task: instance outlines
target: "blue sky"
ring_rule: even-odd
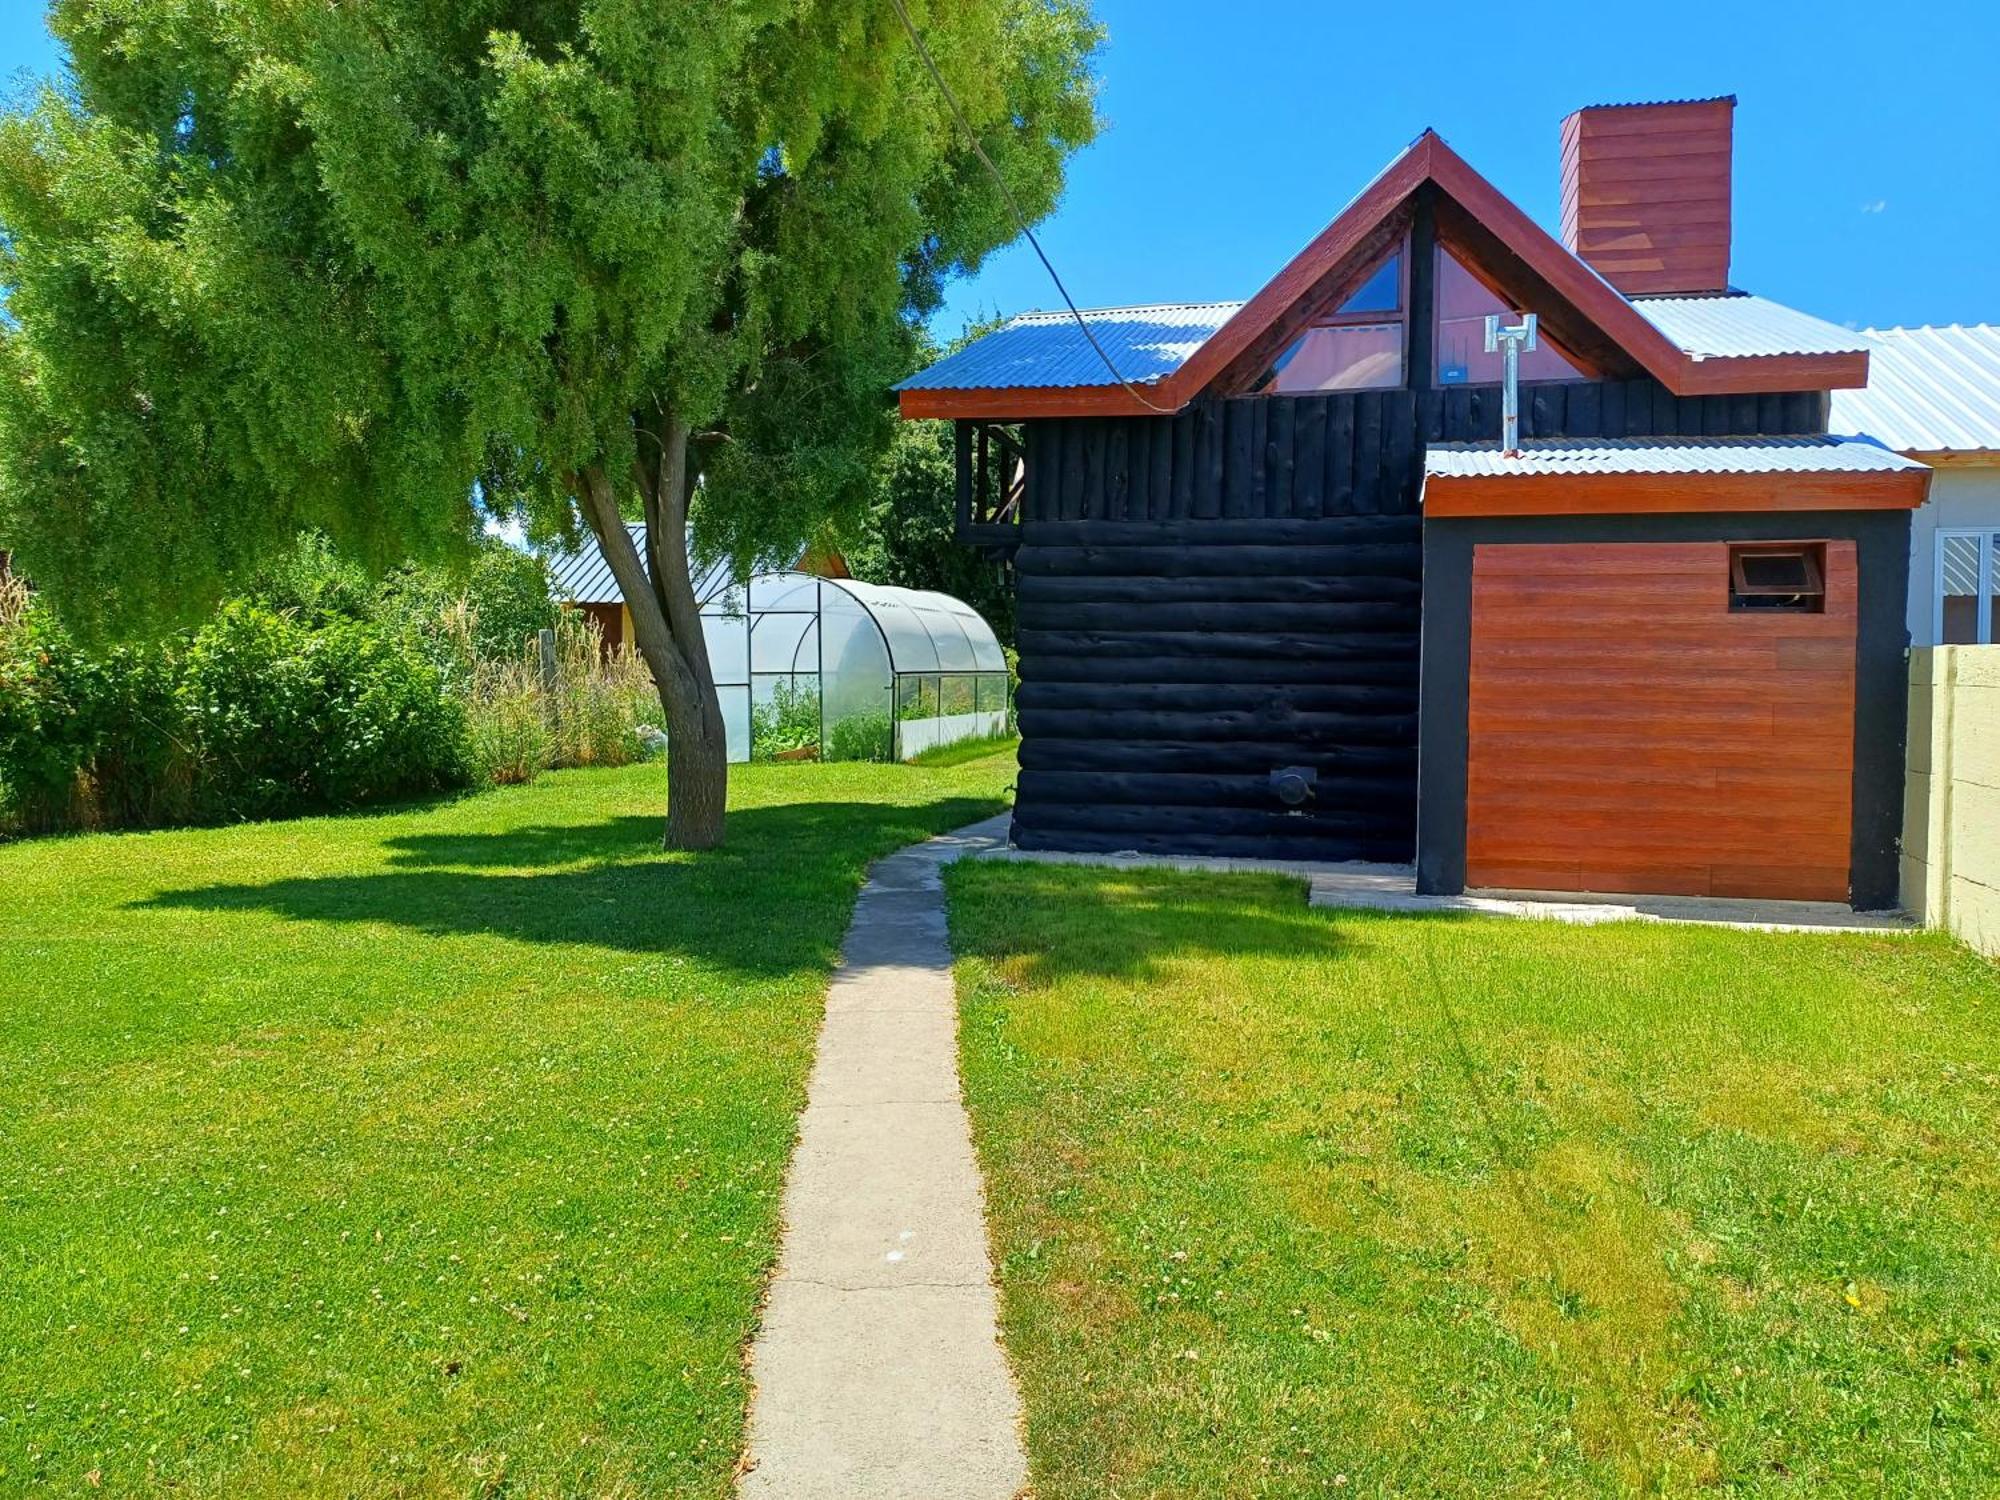
[[[1111,38],[1100,59],[1107,130],[1073,165],[1068,199],[1041,234],[1080,304],[1247,297],[1425,125],[1433,128],[1544,226],[1556,223],[1558,120],[1579,104],[1737,94],[1734,281],[1841,324],[2000,321],[2000,95],[1991,69],[2000,49],[2000,6],[1968,0],[1687,3],[1638,9],[1518,1],[1498,9],[1449,1],[1427,8],[1428,35],[1402,6],[1303,0],[1098,0]],[[937,326],[948,334],[973,315],[1056,305],[1056,295],[1030,252],[1006,249],[955,291]],[[0,73],[51,70],[56,55],[31,6],[15,1],[0,18]]]

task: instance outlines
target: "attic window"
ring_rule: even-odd
[[[1737,611],[1823,612],[1825,600],[1824,544],[1739,545],[1730,547],[1730,610]]]
[[[1319,316],[1279,355],[1257,390],[1266,395],[1401,387],[1404,379],[1404,254],[1400,246],[1389,251],[1337,308]]]
[[[1435,380],[1438,385],[1500,384],[1504,377],[1504,354],[1484,351],[1484,324],[1488,314],[1500,314],[1506,322],[1515,322],[1523,309],[1499,297],[1469,271],[1448,249],[1441,245],[1436,249],[1436,313]],[[1545,332],[1535,351],[1521,354],[1520,373],[1523,380],[1575,380],[1581,372],[1550,343]]]

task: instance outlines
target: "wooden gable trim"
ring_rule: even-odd
[[[1317,309],[1338,291],[1342,276],[1360,274],[1420,186],[1436,183],[1439,234],[1501,280],[1517,283],[1509,296],[1548,305],[1551,336],[1586,366],[1608,375],[1643,370],[1677,396],[1865,387],[1868,361],[1866,353],[1694,358],[1669,340],[1621,293],[1526,215],[1428,129],[1172,374],[1144,388],[1145,402],[1117,384],[1050,388],[903,391],[898,396],[903,416],[1015,417],[1146,414],[1160,407],[1176,411],[1204,392],[1236,380],[1305,308]]]
[[[1402,251],[1415,214],[1409,202],[1395,210],[1358,243],[1350,255],[1323,276],[1276,321],[1255,338],[1224,369],[1213,384],[1215,394],[1230,395],[1245,394],[1270,368],[1280,354],[1305,330],[1360,289],[1387,252]],[[1406,307],[1392,314],[1379,314],[1375,321],[1407,322],[1410,310]],[[1405,295],[1414,269],[1406,262],[1403,268]]]
[[[1428,517],[1458,517],[1912,509],[1924,503],[1931,475],[1922,469],[1858,473],[1696,474],[1615,473],[1611,474],[1429,475],[1423,484],[1422,511]]]
[[[1098,386],[947,389],[914,389],[898,392],[898,408],[902,418],[974,418],[1002,421],[1057,417],[1162,415],[1119,385]],[[1152,402],[1176,412],[1183,403],[1172,403],[1162,392],[1163,382],[1138,388]]]

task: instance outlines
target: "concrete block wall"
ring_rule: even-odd
[[[1984,953],[2000,955],[2000,645],[1924,648],[1911,652],[1909,737],[1901,884],[1903,905],[1929,925],[1948,927]]]

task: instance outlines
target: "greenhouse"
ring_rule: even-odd
[[[783,571],[756,574],[703,602],[703,625],[727,730],[730,759],[904,760],[941,745],[1006,733],[1009,681],[1002,649],[987,622],[970,606],[947,595]]]
[[[845,561],[831,554],[744,579],[723,560],[698,571],[695,588],[733,762],[755,759],[901,760],[961,740],[1004,734],[1008,727],[1008,672],[1002,651],[988,623],[971,606],[944,594],[877,585],[803,571],[827,562],[829,571],[845,573]],[[629,649],[633,640],[629,613],[600,549],[587,537],[578,550],[549,555],[552,594],[560,603],[587,613],[600,629],[606,651]],[[632,543],[644,554],[644,526],[631,523]]]

